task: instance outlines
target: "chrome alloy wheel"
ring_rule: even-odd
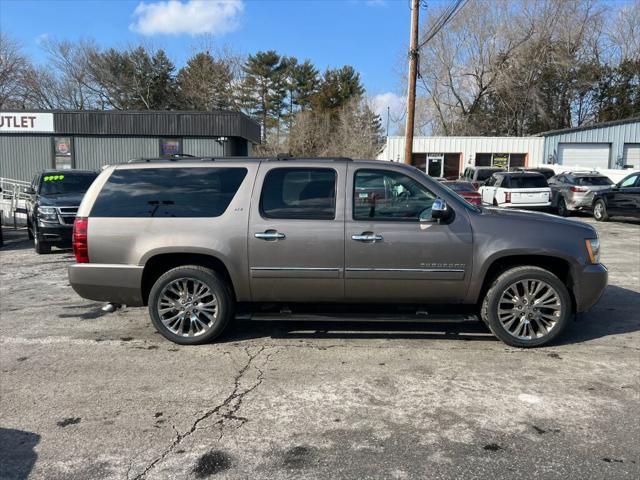
[[[515,338],[522,340],[529,340],[543,337],[549,334],[560,320],[563,306],[558,293],[552,286],[542,280],[519,280],[506,288],[500,298],[498,305],[498,318],[506,331]]]
[[[207,284],[195,278],[180,278],[169,283],[161,291],[157,305],[157,312],[164,326],[175,335],[186,337],[194,337],[202,335],[212,328],[218,316],[218,299]]]
[[[602,202],[597,202],[594,207],[594,218],[599,219],[603,218],[604,208],[604,206]]]

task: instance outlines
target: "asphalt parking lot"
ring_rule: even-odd
[[[549,478],[640,478],[640,221],[597,224],[602,240],[602,261],[610,270],[610,285],[597,307],[574,322],[560,343],[544,349],[520,350],[504,346],[479,324],[447,325],[340,324],[283,322],[267,323],[236,321],[217,344],[180,348],[154,332],[145,309],[131,308],[104,315],[99,304],[79,298],[67,284],[66,267],[74,259],[68,250],[37,257],[23,232],[5,231],[6,246],[1,250],[0,323],[0,477],[50,479],[235,478],[512,478],[518,476]]]

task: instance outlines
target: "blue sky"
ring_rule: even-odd
[[[38,42],[45,37],[64,39],[93,38],[102,46],[124,47],[141,42],[164,48],[179,68],[199,44],[199,37],[188,32],[209,31],[217,44],[229,46],[243,53],[274,49],[280,53],[310,59],[321,69],[351,64],[359,71],[370,97],[400,90],[399,70],[408,41],[409,15],[409,0],[225,0],[183,0],[177,1],[141,0],[74,0],[0,0],[0,28],[21,43],[26,53],[38,62],[44,58]]]

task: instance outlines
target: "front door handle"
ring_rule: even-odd
[[[272,240],[283,239],[286,237],[285,234],[277,232],[278,231],[272,230],[268,230],[264,232],[255,233],[254,236],[256,238],[266,240]]]
[[[373,242],[382,241],[383,239],[382,235],[378,235],[371,233],[365,232],[365,233],[358,235],[352,235],[352,239],[356,241],[365,242]]]

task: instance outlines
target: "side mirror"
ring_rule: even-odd
[[[28,186],[23,188],[23,193],[24,193],[28,195],[33,195],[36,193],[32,186]]]
[[[614,190],[618,190],[620,188],[620,184],[616,183],[617,184],[612,185],[612,189]]]
[[[427,209],[422,212],[420,216],[420,222],[431,222],[438,221],[436,222],[446,221],[450,219],[453,213],[444,200],[438,198],[434,202],[431,209]]]

